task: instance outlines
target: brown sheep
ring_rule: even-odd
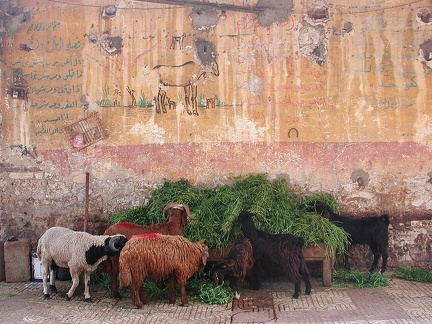
[[[235,293],[235,298],[240,299],[240,289],[248,272],[253,268],[254,264],[253,249],[250,240],[244,236],[243,238],[239,239],[231,249],[228,255],[225,259],[218,262],[211,268],[210,273],[211,278],[216,285],[222,285],[225,279],[230,279],[230,287]]]
[[[155,281],[168,278],[169,284],[169,292],[168,297],[170,305],[175,303],[175,284],[178,283],[180,287],[181,306],[187,305],[188,301],[185,285],[188,279],[205,266],[209,254],[208,249],[203,240],[194,243],[190,241],[182,236],[173,236],[154,233],[134,236],[128,241],[123,249],[119,259],[119,266],[120,272],[119,276],[120,288],[131,286],[133,303],[138,308],[140,308],[149,301],[142,286],[147,279]]]
[[[193,220],[197,219],[191,216],[189,208],[187,204],[169,203],[163,208],[163,213],[165,216],[166,211],[170,210],[169,220],[165,223],[161,223],[144,226],[126,222],[122,222],[111,225],[108,229],[105,230],[104,235],[108,235],[123,234],[128,240],[134,235],[146,233],[159,233],[167,235],[182,235],[182,228],[187,225],[187,217]],[[113,256],[100,264],[99,269],[100,271],[109,275],[111,279],[111,293],[113,298],[121,298],[118,288],[118,282],[117,278],[119,273],[119,256]]]

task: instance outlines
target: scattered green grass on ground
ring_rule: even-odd
[[[371,273],[367,272],[353,271],[338,270],[334,270],[332,274],[333,278],[333,285],[340,285],[353,286],[363,288],[375,288],[388,286],[388,280],[384,275],[379,272]]]
[[[400,266],[395,270],[395,274],[397,278],[403,279],[411,281],[415,281],[425,283],[432,283],[432,271],[428,271],[428,270],[411,267],[405,266]]]
[[[208,279],[202,278],[191,278],[186,285],[187,294],[189,299],[193,299],[206,304],[225,304],[233,300],[233,293],[229,286],[228,282],[223,285],[219,286],[216,285]],[[144,284],[144,288],[149,301],[154,300],[168,300],[168,295],[169,285],[160,282],[146,281]],[[92,272],[90,285],[98,289],[102,289],[110,291],[110,279],[108,275],[97,271]],[[130,298],[130,288],[125,288],[120,292],[124,298]],[[180,290],[178,285],[176,285],[176,294],[177,300],[180,296]]]

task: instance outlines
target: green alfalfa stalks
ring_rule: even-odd
[[[403,266],[399,266],[401,267],[396,268],[395,273],[396,277],[402,279],[419,282],[426,283],[432,283],[432,271],[427,270],[413,267]]]
[[[148,203],[144,206],[113,215],[110,219],[110,224],[121,221],[128,221],[143,225],[166,222],[168,217],[162,213],[163,208],[170,202],[175,202],[188,204],[192,213],[198,220],[188,221],[188,225],[183,229],[183,235],[192,241],[197,241],[205,238],[208,247],[221,248],[226,247],[235,241],[242,234],[236,220],[241,210],[248,210],[256,214],[255,222],[258,228],[272,233],[290,233],[304,237],[305,244],[317,244],[324,241],[332,254],[342,251],[347,242],[347,234],[319,215],[307,213],[304,204],[297,200],[285,181],[281,180],[273,182],[268,181],[264,173],[235,179],[232,185],[225,185],[214,188],[206,188],[192,187],[185,179],[175,182],[167,181],[158,189],[154,190]],[[331,196],[324,195],[315,197],[309,197],[309,202],[313,199],[324,199],[328,204],[333,205]]]
[[[366,272],[354,271],[334,270],[332,274],[333,278],[333,284],[352,286],[363,288],[375,288],[388,286],[388,282],[385,276],[379,272],[372,273]]]
[[[226,285],[216,285],[209,280],[199,279],[192,279],[187,282],[186,289],[189,294],[202,303],[215,305],[218,304],[225,304],[232,301],[233,297],[233,291]]]

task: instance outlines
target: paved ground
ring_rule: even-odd
[[[110,298],[107,290],[91,291],[93,303],[85,303],[80,295],[67,302],[62,296],[69,288],[71,281],[57,282],[59,294],[53,295],[51,300],[44,300],[42,296],[42,283],[37,282],[19,283],[10,283],[0,282],[0,323],[84,323],[88,324],[99,323],[198,323],[271,323],[375,323],[432,323],[432,285],[405,281],[391,277],[389,287],[381,288],[325,288],[315,279],[313,283],[313,293],[309,296],[302,295],[298,300],[292,299],[293,285],[285,282],[266,282],[263,290],[255,291],[244,289],[241,299],[225,305],[209,305],[190,300],[189,306],[170,305],[166,300],[152,301],[139,310],[134,308],[129,298],[118,301]]]

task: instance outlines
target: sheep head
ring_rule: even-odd
[[[321,201],[316,201],[312,210],[321,215],[325,218],[330,219],[331,215],[331,209],[328,205]]]
[[[114,255],[119,254],[121,250],[125,245],[127,241],[127,238],[123,235],[115,235],[110,238],[108,245],[108,249],[107,251],[109,255]]]
[[[190,212],[189,206],[186,204],[179,204],[175,202],[173,202],[166,205],[163,210],[163,215],[165,215],[166,211],[173,208],[178,209],[180,209],[185,212],[188,218],[192,220],[197,220],[197,218],[193,217]],[[180,225],[185,226],[186,224],[186,219],[182,220],[182,224]]]

